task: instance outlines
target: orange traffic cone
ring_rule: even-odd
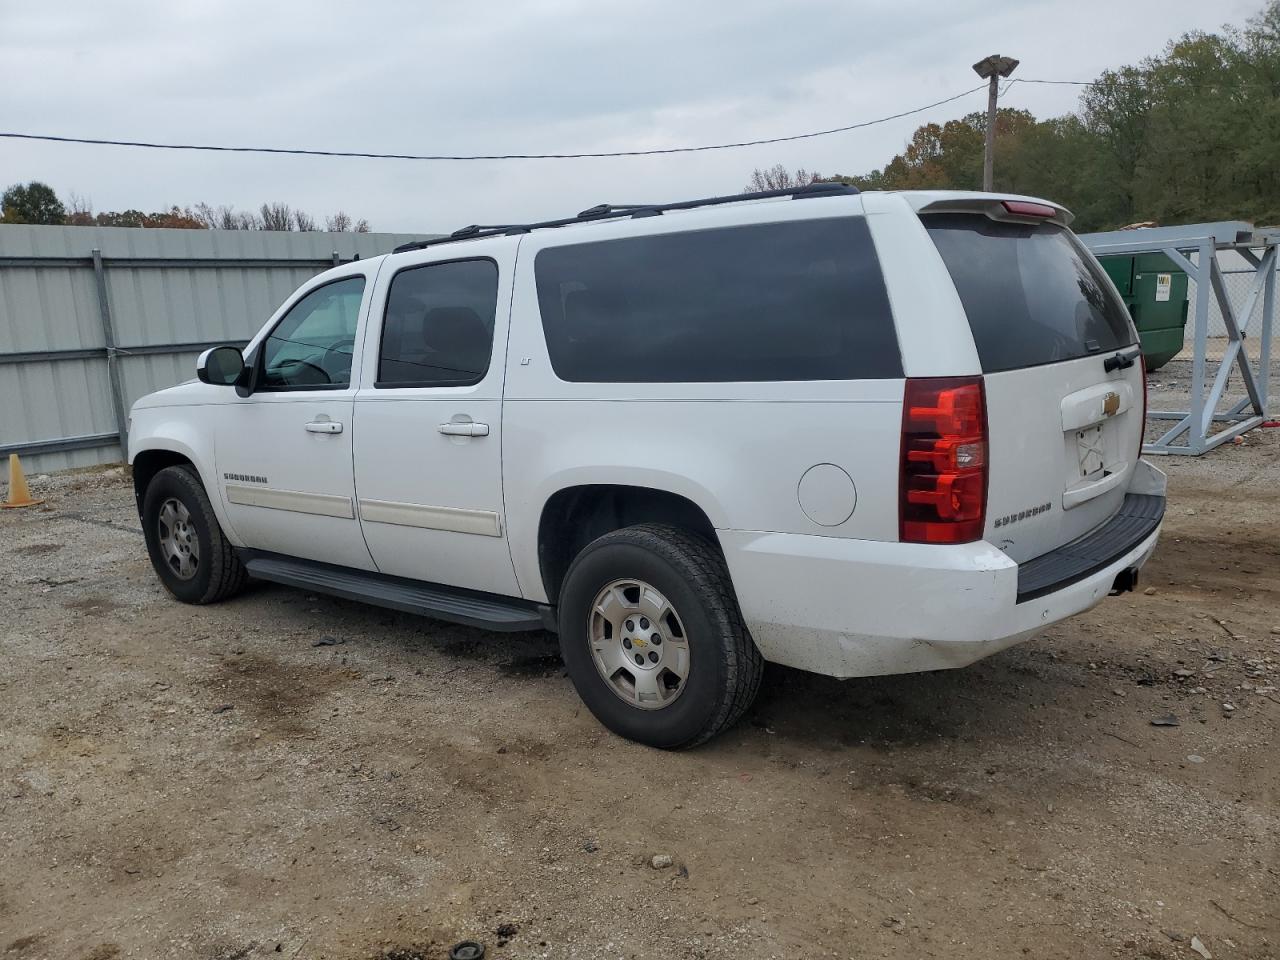
[[[17,454],[10,454],[9,463],[9,493],[8,498],[0,507],[6,509],[32,506],[45,502],[41,499],[35,499],[31,498],[29,489]]]

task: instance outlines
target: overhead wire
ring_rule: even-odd
[[[596,159],[665,155],[717,151],[806,140],[862,129],[910,116],[954,102],[988,87],[984,83],[939,100],[886,116],[836,127],[799,134],[711,144],[608,151],[560,152],[556,153],[512,152],[488,154],[442,154],[386,153],[329,149],[215,144],[173,143],[155,141],[45,134],[15,131],[0,131],[0,139],[80,145],[108,146],[159,150],[234,153],[409,161],[474,161]],[[1097,85],[1095,81],[1059,80],[1017,77],[1009,80],[997,94],[1002,98],[1017,83],[1087,86]]]
[[[57,135],[7,131],[0,133],[0,137],[5,139],[87,145],[111,146],[180,151],[192,151],[419,161],[477,161],[555,159],[593,159],[677,154],[724,150],[797,141],[847,132],[889,122],[956,101],[985,88],[985,83],[937,101],[887,116],[832,128],[800,134],[723,143],[702,145],[595,152],[551,153],[516,152],[489,154],[434,154],[384,153],[323,149],[176,143]]]

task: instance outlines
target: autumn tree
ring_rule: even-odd
[[[355,220],[343,211],[339,211],[333,215],[325,218],[325,229],[329,232],[349,232],[366,233],[370,232],[370,226],[368,221],[364,219]]]
[[[767,169],[756,168],[742,192],[759,192],[792,189],[808,185],[821,180],[820,174],[800,168],[792,172],[779,163]]]
[[[66,206],[65,224],[79,226],[91,226],[96,224],[93,212],[93,205],[89,199],[72,191]]]
[[[1238,219],[1264,224],[1280,222],[1280,168],[1274,161],[1280,149],[1280,0],[1272,0],[1242,27],[1224,27],[1220,33],[1191,32],[1169,43],[1160,55],[1104,72],[1083,91],[1076,112],[1039,121],[1025,110],[1002,108],[997,113],[994,186],[997,191],[1044,196],[1066,205],[1076,216],[1074,228],[1088,232],[1148,220],[1169,224]],[[980,189],[986,114],[973,113],[959,119],[919,126],[901,152],[882,167],[862,174],[829,178],[865,189]]]
[[[246,211],[237,211],[229,205],[221,205],[216,207],[204,202],[195,205],[194,212],[206,229],[237,230],[251,230],[262,229],[261,222],[257,215]]]
[[[3,212],[3,222],[8,223],[37,224],[64,224],[66,217],[65,207],[51,187],[39,181],[32,181],[26,184],[16,184],[5,190],[0,200],[0,208]]]
[[[288,204],[277,202],[272,203],[263,203],[260,208],[259,215],[262,229],[272,231],[288,231],[294,228],[294,212]]]

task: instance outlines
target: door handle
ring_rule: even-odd
[[[439,424],[438,428],[439,432],[447,436],[470,437],[483,437],[489,435],[489,427],[487,423],[471,422],[451,422]]]
[[[308,432],[324,434],[337,434],[343,432],[343,427],[342,423],[328,420],[319,420],[309,422],[304,426]]]

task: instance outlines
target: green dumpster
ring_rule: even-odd
[[[1099,258],[1106,271],[1120,292],[1133,318],[1139,334],[1146,368],[1150,371],[1160,368],[1182,350],[1184,343],[1184,332],[1188,314],[1188,277],[1163,254],[1143,254],[1134,256],[1106,256]]]

